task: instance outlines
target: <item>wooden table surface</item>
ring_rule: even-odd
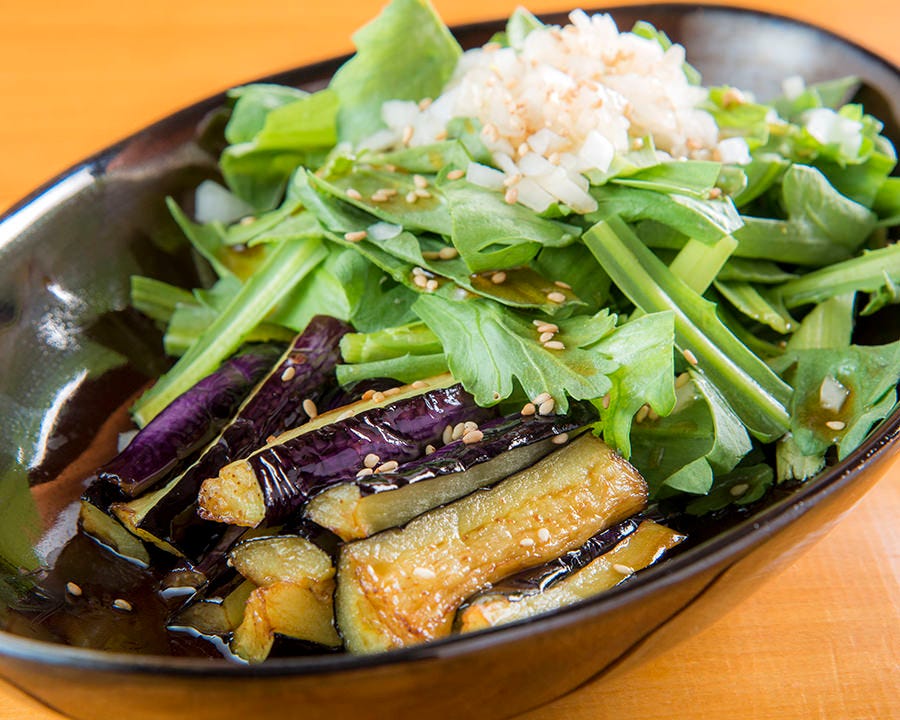
[[[325,2],[270,0],[154,0],[145,4],[123,0],[82,0],[78,3],[0,0],[0,209],[7,206],[72,163],[180,107],[219,90],[265,74],[350,50],[350,32],[376,13],[380,0],[329,0]],[[751,598],[700,634],[639,667],[621,671],[527,715],[521,720],[582,720],[630,716],[636,720],[710,718],[878,720],[900,717],[900,602],[900,461],[826,539]],[[742,4],[818,23],[900,63],[900,1],[885,0],[742,0]],[[516,0],[437,0],[436,5],[447,22],[457,23],[509,14]],[[0,681],[0,720],[51,720],[59,717]],[[535,12],[565,9],[565,2],[529,2]]]

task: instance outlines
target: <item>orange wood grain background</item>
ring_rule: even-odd
[[[381,0],[242,0],[81,0],[77,3],[58,0],[0,1],[0,210],[72,163],[176,109],[212,93],[269,73],[350,50],[350,33],[378,11]],[[878,720],[900,717],[900,471],[899,459],[880,483],[829,536],[784,573],[765,584],[757,594],[698,635],[637,668],[620,670],[520,719],[525,720],[598,720],[625,716],[639,720],[712,718]],[[740,0],[736,3],[821,24],[900,64],[900,0]],[[506,15],[518,4],[515,0],[435,0],[446,21],[456,23]],[[56,720],[60,717],[0,681],[0,720]],[[566,9],[566,2],[539,0],[526,3],[535,12]]]

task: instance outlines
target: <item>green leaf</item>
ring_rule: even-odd
[[[839,458],[845,457],[860,444],[871,427],[888,414],[896,401],[896,385],[900,376],[900,341],[886,345],[878,346],[851,346],[839,349],[821,348],[789,351],[781,362],[794,364],[788,374],[796,390],[791,405],[791,433],[803,455],[822,455],[832,445],[837,445]],[[823,404],[821,399],[822,385],[826,378],[833,378],[849,392],[839,407]]]
[[[675,404],[673,349],[674,345],[674,315],[670,312],[660,312],[629,321],[591,347],[594,351],[603,353],[620,365],[609,377],[612,382],[608,402],[600,403],[601,424],[604,440],[627,458],[631,453],[630,437],[633,417],[645,403],[659,415],[669,415]]]
[[[251,139],[231,145],[224,151],[220,159],[220,166],[224,179],[233,192],[259,210],[266,210],[276,205],[282,195],[292,173],[302,165],[317,165],[337,139],[335,125],[339,101],[335,93],[326,89],[272,109],[266,116],[262,127]]]
[[[191,304],[195,302],[194,297],[189,291],[152,278],[134,275],[130,279],[130,290],[131,304],[139,311],[151,318],[164,323],[168,323],[178,304]]]
[[[225,138],[229,144],[249,142],[262,130],[271,111],[305,97],[310,93],[290,87],[274,84],[259,83],[234,88],[228,91],[228,97],[236,100],[225,130]]]
[[[448,368],[447,360],[443,352],[434,354],[409,354],[373,361],[354,364],[338,365],[336,371],[339,384],[344,385],[362,380],[374,378],[392,378],[404,383],[410,383],[447,372]]]
[[[719,280],[729,282],[746,282],[760,284],[780,284],[796,278],[796,274],[785,271],[775,263],[765,260],[757,260],[733,257],[728,260],[716,277]]]
[[[821,302],[826,299],[851,292],[878,292],[888,283],[897,283],[900,279],[900,243],[883,248],[863,253],[863,255],[809,273],[786,283],[778,289],[786,307],[791,308],[806,304]]]
[[[618,287],[642,312],[649,313],[671,310],[675,312],[676,343],[681,351],[689,351],[697,361],[697,368],[711,380],[751,432],[761,439],[772,440],[781,436],[789,425],[785,405],[791,396],[791,389],[725,327],[717,316],[715,306],[705,300],[674,275],[634,234],[621,219],[612,218],[607,222],[600,222],[585,233],[583,240]]]
[[[522,205],[506,203],[501,194],[461,181],[446,184],[441,187],[448,204],[452,223],[451,239],[470,271],[475,272],[515,267],[526,264],[544,247],[559,247],[571,244],[580,233],[576,228],[559,222],[542,218]]]
[[[715,478],[713,487],[707,495],[691,501],[686,507],[686,511],[691,515],[700,516],[722,509],[732,504],[745,505],[755,502],[763,497],[773,482],[774,476],[771,466],[762,463],[748,466],[740,466],[731,472]]]
[[[519,50],[522,46],[526,37],[534,30],[543,28],[544,24],[535,16],[527,10],[520,6],[515,9],[509,19],[506,26],[506,36],[509,47]]]
[[[436,335],[421,321],[396,327],[392,327],[369,333],[348,333],[341,340],[340,345],[343,359],[346,364],[364,363],[401,357],[405,355],[425,355],[442,353],[443,348]]]
[[[339,98],[338,133],[341,141],[355,144],[382,128],[381,106],[387,100],[418,100],[437,97],[452,74],[461,51],[457,43],[430,5],[423,0],[393,0],[378,17],[355,33],[356,55],[335,74],[330,86]]]
[[[717,183],[722,167],[721,163],[708,161],[697,161],[687,160],[679,162],[665,162],[639,171],[630,175],[611,178],[610,183],[623,186],[670,194],[684,195],[703,200],[708,199],[710,193]]]
[[[715,287],[736,309],[748,317],[772,329],[781,334],[787,334],[793,332],[797,324],[791,317],[777,295],[770,296],[748,283],[716,281]]]
[[[317,265],[322,261],[326,253],[320,240],[305,240],[284,242],[274,250],[223,311],[171,370],[157,380],[156,384],[139,398],[132,410],[136,422],[143,427],[173,400],[214,370],[240,346],[250,332],[261,322],[277,303]]]
[[[512,394],[516,380],[531,399],[547,391],[555,399],[557,412],[566,412],[569,399],[595,399],[604,395],[613,387],[608,375],[616,369],[616,364],[601,353],[583,348],[594,343],[613,329],[615,320],[603,311],[592,317],[582,316],[558,323],[560,330],[557,337],[565,346],[564,350],[546,349],[539,341],[535,326],[527,319],[490,300],[479,298],[455,301],[432,295],[421,295],[414,305],[414,310],[440,340],[445,350],[451,372],[475,398],[479,405],[492,405]]]
[[[632,426],[632,462],[643,474],[651,489],[651,497],[670,495],[674,491],[705,495],[712,486],[715,475],[729,473],[752,447],[745,428],[716,388],[698,373],[691,371],[689,381],[677,388],[675,408],[668,416],[644,420]]]
[[[586,220],[592,223],[616,216],[633,223],[644,220],[652,220],[668,227],[683,235],[708,244],[716,242],[724,235],[732,234],[744,224],[730,199],[700,200],[686,195],[658,192],[642,189],[607,184],[601,187],[592,188],[591,193],[598,203],[598,210],[586,216]]]

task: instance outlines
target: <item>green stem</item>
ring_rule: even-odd
[[[369,333],[349,333],[342,338],[340,345],[344,363],[365,363],[389,359],[407,355],[429,355],[443,352],[442,345],[434,333],[423,322],[415,322],[403,326],[388,328]]]

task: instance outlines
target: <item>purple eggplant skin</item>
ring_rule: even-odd
[[[138,433],[124,450],[97,471],[101,481],[116,484],[128,497],[134,497],[153,486],[178,467],[179,463],[212,440],[219,431],[231,418],[240,404],[284,349],[270,343],[253,346],[226,361],[213,373],[203,379],[172,402]]]
[[[519,413],[497,418],[479,426],[484,438],[478,443],[466,444],[459,440],[450,443],[427,455],[400,466],[396,471],[366,476],[355,481],[362,496],[394,490],[419,482],[447,475],[464,472],[507,452],[577,430],[598,419],[595,410],[589,403],[572,403],[567,415],[542,415],[523,416]]]
[[[308,498],[328,487],[356,474],[363,466],[363,460],[370,453],[378,456],[382,462],[393,460],[401,464],[422,456],[427,445],[440,445],[445,427],[468,421],[483,422],[496,414],[491,408],[480,408],[461,385],[457,384],[399,400],[384,407],[375,408],[338,422],[332,423],[281,444],[267,447],[247,459],[262,490],[266,511],[266,524],[277,524],[298,511]]]
[[[137,525],[139,529],[163,540],[191,560],[197,561],[216,545],[225,525],[201,519],[196,511],[196,501],[203,479],[216,476],[221,468],[234,460],[249,454],[266,443],[267,438],[303,424],[311,418],[304,408],[304,400],[308,399],[318,406],[325,397],[333,394],[336,384],[334,369],[340,359],[339,340],[352,329],[347,323],[331,317],[319,315],[313,318],[267,377],[251,395],[219,437],[182,476],[171,490],[149,509]]]

